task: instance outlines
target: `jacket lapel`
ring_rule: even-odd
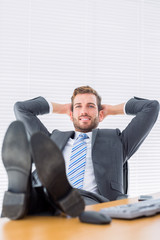
[[[74,131],[70,131],[62,132],[58,130],[54,130],[51,135],[51,138],[56,144],[59,148],[60,150],[64,150],[63,149],[67,143],[67,142],[70,137],[74,137],[75,132]]]
[[[91,147],[92,145],[92,151],[93,149],[93,145],[94,147],[96,137],[98,132],[98,129],[93,129],[92,132],[92,143]]]

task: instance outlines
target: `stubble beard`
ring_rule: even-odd
[[[77,119],[73,117],[73,124],[76,131],[83,132],[83,133],[90,132],[94,129],[97,128],[97,127],[99,123],[99,118],[97,117],[94,118],[89,125],[87,124],[82,126]]]

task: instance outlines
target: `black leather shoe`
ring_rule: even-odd
[[[19,219],[25,216],[28,209],[28,204],[30,189],[30,182],[31,160],[29,146],[26,133],[25,128],[22,122],[18,121],[13,121],[10,125],[5,135],[2,147],[2,158],[8,177],[8,190],[4,194],[2,209],[2,217],[7,217],[11,219]]]
[[[36,167],[39,178],[42,184],[47,190],[53,201],[58,206],[60,210],[64,212],[64,213],[73,217],[79,216],[82,211],[83,213],[84,207],[84,202],[77,190],[72,188],[69,183],[66,176],[65,169],[65,165],[63,156],[61,152],[54,142],[48,137],[42,133],[35,133],[31,138],[31,145],[33,161],[35,162]]]

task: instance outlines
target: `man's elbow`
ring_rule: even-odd
[[[23,111],[23,103],[21,102],[16,102],[13,107],[14,112],[16,119],[20,119],[19,114],[19,113]]]
[[[152,108],[156,118],[156,120],[159,114],[160,109],[160,105],[158,101],[157,100],[153,100],[151,106],[152,104]]]

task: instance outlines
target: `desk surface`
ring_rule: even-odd
[[[110,239],[113,240],[130,240],[134,239],[139,240],[145,239],[146,240],[160,240],[160,214],[157,215],[150,217],[133,220],[120,220],[112,219],[111,223],[107,225],[97,225],[91,224],[81,223],[78,218],[52,217],[41,216],[31,217],[27,217],[23,220],[11,221],[5,218],[0,219],[0,240],[11,240],[15,239],[30,240],[54,240],[52,239],[59,240],[91,240],[89,239],[96,240]],[[137,198],[131,198],[129,199],[121,200],[100,204],[89,206],[86,207],[86,210],[95,210],[97,211],[104,207],[108,207],[112,206],[137,202]],[[153,194],[153,198],[160,198],[160,193]]]

